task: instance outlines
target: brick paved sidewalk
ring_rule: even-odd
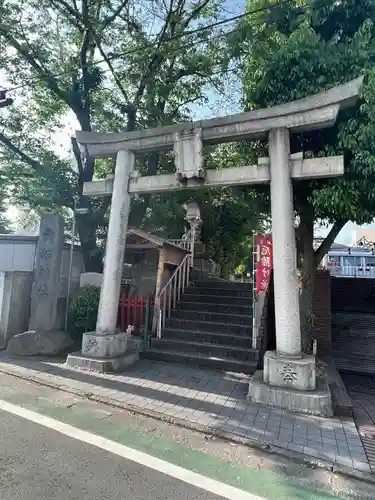
[[[324,418],[294,414],[286,411],[246,402],[248,377],[243,375],[198,369],[193,367],[145,360],[139,361],[122,374],[107,374],[91,373],[69,369],[62,363],[32,359],[8,358],[3,354],[0,358],[0,371],[54,386],[64,390],[83,393],[100,399],[171,420],[190,427],[196,427],[207,432],[229,435],[234,439],[238,438],[285,449],[303,454],[307,457],[327,461],[334,465],[353,468],[362,472],[371,472],[370,467],[356,426],[352,419]]]
[[[372,376],[349,374],[345,374],[343,379],[348,389],[349,394],[353,402],[354,418],[366,452],[371,469],[375,474],[375,378]]]

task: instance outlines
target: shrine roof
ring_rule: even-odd
[[[188,249],[183,248],[183,247],[173,243],[168,240],[156,235],[149,233],[146,231],[136,228],[129,228],[127,232],[127,236],[132,235],[147,241],[156,247],[160,248],[164,246],[171,247],[180,251],[184,253],[190,253]]]

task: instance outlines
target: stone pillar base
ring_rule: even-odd
[[[275,351],[267,351],[264,356],[264,365],[263,380],[267,385],[283,388],[305,391],[312,391],[316,389],[316,375],[315,360],[314,356],[308,355],[304,355],[300,358],[290,358],[278,355]]]
[[[82,341],[82,355],[91,356],[101,358],[109,357],[111,358],[123,355],[127,350],[128,344],[128,340],[131,334],[122,332],[123,333],[115,333],[111,335],[105,334],[101,334],[94,332],[88,332],[83,334]]]
[[[250,382],[248,396],[249,401],[288,410],[293,412],[304,413],[328,417],[333,415],[332,398],[326,378],[316,378],[315,358],[307,354],[300,358],[289,358],[278,355],[275,351],[267,351],[264,357],[264,372],[257,371]]]
[[[83,370],[99,372],[100,373],[116,373],[124,371],[125,368],[136,362],[139,358],[139,353],[136,351],[129,351],[123,355],[112,358],[96,358],[82,355],[80,352],[67,355],[66,366],[69,368],[78,368]]]
[[[83,333],[82,346],[82,351],[77,353],[69,354],[67,358],[66,365],[72,368],[78,368],[105,373],[106,372],[119,372],[139,359],[139,353],[141,349],[141,340],[133,338],[130,333],[116,333],[112,335],[104,334],[99,334],[95,332]]]
[[[317,388],[313,391],[304,391],[281,387],[270,386],[263,381],[263,372],[257,370],[249,384],[248,401],[287,410],[293,412],[313,415],[325,417],[333,417],[333,412],[332,399],[327,380],[318,380]]]

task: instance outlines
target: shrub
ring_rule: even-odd
[[[70,302],[68,314],[68,323],[69,331],[73,338],[80,338],[84,332],[94,331],[96,327],[97,316],[98,312],[100,293],[100,288],[88,285],[79,289]]]

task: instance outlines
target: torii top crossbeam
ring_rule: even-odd
[[[204,120],[187,122],[156,128],[127,132],[105,134],[92,132],[76,131],[77,141],[85,148],[87,156],[94,157],[106,157],[115,155],[119,150],[141,151],[145,152],[157,150],[170,149],[174,146],[176,134],[182,134],[194,131],[199,131],[203,143],[212,144],[241,140],[246,138],[255,139],[265,137],[271,129],[285,127],[294,133],[331,126],[335,123],[339,110],[349,106],[356,100],[363,78],[359,77],[347,83],[318,94],[287,103],[268,108],[232,115]]]

